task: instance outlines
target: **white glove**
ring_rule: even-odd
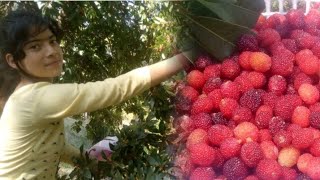
[[[102,153],[104,153],[107,157],[111,155],[112,151],[110,147],[110,143],[111,144],[115,146],[117,145],[118,139],[116,136],[107,136],[102,140],[97,143],[87,150],[88,154],[89,152],[89,157],[92,159],[97,159],[99,161],[106,161],[101,154]]]

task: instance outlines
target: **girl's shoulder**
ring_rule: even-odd
[[[38,83],[33,83],[25,85],[14,91],[11,96],[21,96],[29,94],[43,87],[52,85],[52,83],[46,82],[36,82]]]

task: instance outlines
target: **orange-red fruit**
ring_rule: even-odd
[[[292,147],[285,147],[280,150],[278,158],[278,162],[281,166],[290,167],[288,168],[295,166],[297,162],[300,155],[300,151],[296,148]]]
[[[238,124],[233,131],[236,138],[241,140],[243,142],[257,141],[258,139],[258,134],[259,130],[258,129],[253,123],[249,122],[243,122],[239,124]]]
[[[208,145],[204,143],[199,143],[201,144],[194,144],[190,145],[189,149],[190,153],[190,158],[192,162],[193,163],[197,165],[204,166],[209,166],[214,162],[215,158],[215,149]]]
[[[260,144],[260,146],[262,150],[264,157],[268,159],[272,159],[277,160],[279,153],[279,149],[277,147],[272,141],[268,140],[266,141],[262,141]]]
[[[258,163],[260,160],[264,158],[262,149],[261,149],[260,145],[256,142],[252,141],[253,142],[247,142],[241,147],[240,156],[244,163],[249,167],[255,167]]]
[[[292,122],[292,123],[300,125],[302,127],[307,127],[311,124],[310,123],[309,117],[311,112],[307,107],[303,106],[298,106],[294,109],[291,120]]]
[[[212,167],[196,167],[198,168],[194,169],[190,176],[189,180],[211,180],[215,178],[215,172]]]
[[[309,166],[310,168],[310,162],[313,158],[313,156],[309,153],[305,153],[301,155],[300,155],[297,162],[297,167],[302,173],[306,173],[308,168]]]
[[[270,56],[262,52],[252,52],[249,58],[250,60],[250,65],[252,68],[253,69],[258,72],[265,72],[269,70],[271,66],[272,62]]]
[[[202,72],[198,70],[193,70],[187,75],[186,79],[187,79],[188,86],[189,85],[198,90],[202,89],[202,88],[204,85],[206,81],[204,76]]]
[[[319,64],[319,59],[315,56],[313,55],[312,51],[308,49],[305,49],[298,52],[295,57],[297,65],[298,65],[302,72],[303,72],[306,74],[310,75],[314,74],[318,72]]]
[[[242,52],[239,56],[239,65],[245,70],[250,70],[252,69],[250,64],[250,60],[249,58],[252,52],[248,51],[246,51]]]
[[[223,140],[225,140],[225,139],[233,136],[233,131],[226,126],[224,125],[216,124],[209,128],[208,132],[208,136],[210,141],[213,145],[220,145]]]
[[[265,75],[263,73],[254,71],[252,71],[248,73],[248,78],[251,83],[253,87],[254,88],[258,89],[263,87],[266,83],[267,80],[266,79]]]
[[[319,99],[319,90],[314,86],[310,84],[303,84],[299,87],[298,91],[299,95],[304,102],[308,104],[312,104],[316,103]]]
[[[187,144],[187,148],[191,146],[190,145],[202,143],[207,143],[209,142],[208,135],[207,131],[202,129],[196,129],[192,131],[189,136],[188,135],[186,146]]]
[[[282,172],[282,168],[278,163],[276,160],[270,159],[262,159],[258,164],[256,170],[256,175],[257,175],[259,179],[264,180],[277,180],[281,178]]]

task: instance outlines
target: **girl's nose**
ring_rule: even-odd
[[[46,49],[45,47],[46,51],[46,55],[47,57],[51,56],[55,56],[58,52],[58,50],[56,46],[49,43],[47,44],[46,45]]]

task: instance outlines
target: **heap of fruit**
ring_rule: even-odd
[[[261,16],[254,29],[257,35],[246,34],[241,37],[237,43],[237,52],[219,63],[208,55],[201,55],[187,74],[185,81],[177,86],[177,92],[175,102],[175,107],[178,115],[175,119],[175,128],[179,136],[177,142],[180,148],[175,159],[175,165],[180,169],[176,173],[180,178],[193,180],[198,179],[244,179],[248,180],[261,179],[270,180],[285,179],[320,179],[320,106],[319,97],[320,85],[319,81],[320,61],[320,11],[313,9],[306,15],[300,10],[291,10],[286,15],[275,14],[268,18]]]

